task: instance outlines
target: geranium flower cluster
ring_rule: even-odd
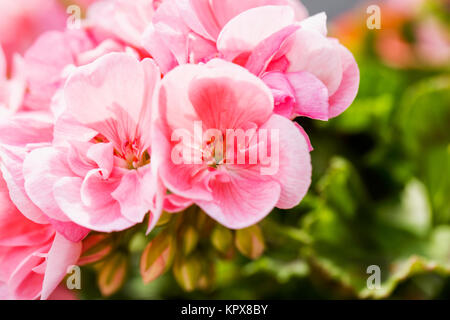
[[[195,206],[227,229],[242,229],[258,223],[275,208],[287,209],[298,205],[307,192],[311,181],[310,143],[306,132],[293,120],[298,117],[327,120],[342,113],[354,101],[359,83],[359,71],[353,56],[337,40],[327,37],[326,17],[324,13],[309,17],[300,2],[288,0],[111,0],[96,2],[90,6],[80,28],[45,31],[21,54],[0,54],[0,297],[6,299],[46,299],[57,293],[69,266],[96,261],[105,255],[100,253],[79,259],[81,255],[112,232],[122,232],[145,222],[147,232],[151,232],[164,212],[181,214]],[[144,254],[147,258],[153,254],[151,245]]]

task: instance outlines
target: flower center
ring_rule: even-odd
[[[122,166],[130,170],[135,170],[148,164],[151,162],[150,156],[148,149],[142,152],[139,140],[132,141],[134,142],[127,141],[120,147],[115,146],[114,151],[114,156],[120,159],[122,163]],[[109,143],[109,140],[105,137],[99,133],[94,139],[94,143]]]
[[[122,149],[123,149],[122,153],[118,155],[125,160],[126,164],[126,168],[130,170],[135,170],[146,165],[150,163],[150,155],[148,151],[141,152],[140,144],[136,140],[132,143],[127,141],[124,145]]]
[[[202,160],[206,163],[208,167],[213,168],[217,168],[221,165],[226,163],[226,157],[225,159],[226,151],[226,147],[224,143],[224,139],[217,139],[213,136],[209,141],[207,141],[202,149]]]

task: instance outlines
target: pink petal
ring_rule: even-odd
[[[193,204],[192,200],[181,197],[175,194],[169,194],[165,197],[164,202],[164,210],[170,213],[175,213],[180,212],[189,207]]]
[[[107,206],[95,209],[91,209],[83,205],[81,195],[82,179],[78,178],[62,178],[54,187],[54,196],[59,206],[66,215],[75,223],[86,228],[96,231],[103,232],[107,232],[120,231],[128,228],[135,224],[135,223],[123,218],[121,214],[119,204],[116,202],[112,202]]]
[[[81,242],[76,243],[68,240],[57,233],[51,248],[48,253],[47,262],[42,288],[41,299],[46,300],[56,288],[67,273],[68,266],[69,267],[76,264],[81,253],[82,247]]]
[[[338,89],[342,80],[343,69],[338,47],[334,42],[323,36],[317,31],[305,28],[300,28],[293,36],[290,49],[286,56],[290,63],[288,72],[306,71],[313,74],[327,86],[330,95],[334,94]]]
[[[191,63],[198,63],[203,62],[205,63],[219,55],[216,46],[215,42],[206,39],[194,33],[189,33],[187,40],[187,49],[189,53],[188,62]]]
[[[143,36],[143,41],[142,39],[143,46],[151,55],[155,60],[158,64],[161,69],[161,73],[165,74],[174,68],[178,63],[175,57],[165,44],[163,40],[156,30],[152,23],[146,30]]]
[[[54,128],[54,134],[53,145],[66,147],[70,146],[69,141],[73,144],[74,141],[89,142],[98,135],[97,131],[88,128],[73,118],[73,117],[66,113],[62,113],[56,120]]]
[[[20,213],[11,201],[9,197],[9,193],[5,181],[0,177],[0,246],[30,246],[44,243],[49,240],[53,233],[51,229],[39,224],[37,224],[28,219]]]
[[[23,169],[23,163],[27,155],[31,150],[40,146],[44,146],[51,142],[53,135],[53,129],[52,118],[49,114],[40,112],[27,112],[25,113],[20,113],[9,118],[0,120],[0,156],[2,160],[0,163],[0,168],[7,183],[10,193],[11,199],[22,213],[31,220],[38,223],[48,223],[47,219],[42,212],[29,198],[25,191]]]
[[[242,170],[230,175],[230,182],[221,182],[216,180],[211,182],[211,188],[213,191],[213,201],[196,201],[197,204],[211,217],[226,227],[233,229],[241,229],[255,224],[267,216],[272,210],[276,204],[280,196],[281,189],[279,184],[267,177],[261,176],[259,172],[253,172],[249,170]]]
[[[95,163],[96,163],[99,169],[103,179],[107,179],[113,171],[114,161],[114,146],[110,143],[97,143],[92,145],[87,152],[87,157]]]
[[[163,47],[167,47],[173,55],[178,63],[181,64],[187,63],[188,59],[186,49],[187,37],[191,30],[188,25],[184,22],[182,14],[174,1],[164,1],[159,7],[153,19],[153,23],[156,33],[160,37],[154,41],[163,43],[164,45],[160,47],[155,46],[157,43],[150,44],[151,46],[149,53],[158,57],[166,51]],[[165,51],[157,52],[160,50],[164,50]]]
[[[27,105],[34,109],[44,109],[45,105],[49,105],[52,97],[57,89],[62,85],[63,78],[62,71],[66,66],[74,63],[74,59],[70,49],[67,45],[64,33],[57,31],[52,31],[44,34],[29,48],[25,54],[25,59],[27,71],[27,79],[30,93],[27,98]],[[55,50],[48,50],[49,46]]]
[[[255,77],[242,68],[233,64],[229,63],[220,67],[206,69],[195,78],[192,82],[189,89],[189,98],[193,106],[206,128],[213,128],[224,132],[228,129],[246,128],[248,123],[252,123],[258,126],[265,122],[272,113],[273,109],[273,97],[268,89],[261,80]]]
[[[216,19],[221,27],[225,26],[232,18],[243,12],[253,8],[272,5],[283,6],[289,5],[294,9],[297,19],[301,19],[307,16],[304,8],[299,1],[295,0],[248,0],[244,1],[238,0],[211,0],[211,5],[215,14]]]
[[[278,72],[270,72],[263,75],[262,79],[265,83],[272,91],[274,97],[275,103],[274,108],[274,112],[283,116],[290,119],[295,116],[294,109],[296,104],[294,88],[293,88],[285,74]]]
[[[112,204],[114,200],[111,194],[117,187],[120,182],[120,178],[115,178],[105,179],[102,175],[100,169],[93,169],[87,173],[83,180],[81,187],[80,192],[81,199],[83,204],[93,210],[100,209]]]
[[[145,29],[151,22],[154,12],[154,0],[136,0],[132,1],[126,0],[114,0],[112,1],[98,1],[89,7],[88,14],[88,20],[90,24],[111,34],[123,41],[130,44],[135,47],[139,47],[141,44],[141,36]]]
[[[179,66],[174,69],[163,78],[161,84],[161,88],[159,96],[159,112],[161,120],[172,129],[187,128],[192,127],[192,121],[199,120],[199,118],[189,99],[188,93],[189,89],[188,86],[192,79],[199,73],[202,68],[198,65],[189,64]]]
[[[251,72],[259,77],[263,73],[271,62],[274,57],[278,54],[286,40],[289,37],[300,27],[293,25],[285,28],[273,34],[256,46],[256,47],[250,56],[247,62],[245,67]]]
[[[357,64],[352,54],[346,48],[341,45],[339,45],[340,50],[339,51],[340,53],[344,71],[342,81],[336,93],[330,97],[329,101],[330,105],[329,117],[332,118],[337,116],[346,110],[351,104],[354,100],[357,94],[359,86],[360,76],[359,69]]]
[[[8,300],[10,299],[9,296],[8,288],[6,283],[0,281],[0,300]]]
[[[38,298],[42,291],[42,286],[45,276],[40,272],[34,272],[33,270],[45,264],[45,259],[42,255],[48,252],[50,245],[46,245],[41,248],[34,248],[35,251],[27,257],[18,265],[16,269],[11,275],[8,282],[9,289],[14,299],[23,300],[33,300]]]
[[[7,282],[11,280],[11,276],[20,269],[20,265],[27,259],[36,252],[36,250],[40,249],[43,247],[49,247],[48,243],[53,240],[54,232],[46,242],[42,243],[37,243],[33,246],[0,246],[0,263],[2,267],[0,270],[0,281],[4,281]]]
[[[2,159],[0,163],[0,168],[3,174],[3,176],[8,186],[9,193],[12,201],[23,215],[33,222],[44,224],[48,223],[48,218],[31,200],[27,194],[24,186],[25,182],[23,172],[23,163],[28,153],[28,151],[22,148],[2,146],[0,146],[0,155]]]
[[[186,23],[191,29],[205,38],[210,40],[215,41],[219,35],[220,29],[219,25],[218,25],[211,7],[209,0],[175,0],[180,11],[182,17]]]
[[[278,173],[273,177],[278,181],[281,187],[281,194],[276,207],[283,209],[288,209],[298,205],[301,200],[306,194],[309,188],[311,181],[311,176],[312,172],[311,161],[308,144],[304,137],[295,125],[290,120],[278,115],[273,115],[267,123],[261,128],[269,130],[277,130],[279,133],[279,160]]]
[[[167,193],[167,189],[159,175],[158,168],[156,164],[152,164],[152,171],[153,185],[155,185],[156,191],[153,196],[152,201],[152,208],[149,217],[149,221],[147,230],[146,234],[148,235],[157,224],[163,212],[164,204],[164,197]]]
[[[89,229],[80,226],[72,222],[63,222],[56,220],[50,219],[50,221],[54,229],[68,240],[74,242],[78,242],[82,240],[87,236],[90,231]]]
[[[222,30],[217,41],[217,49],[224,55],[227,60],[232,60],[240,54],[253,51],[259,43],[273,34],[294,23],[294,12],[289,6],[265,6],[251,9],[240,14],[228,22]]]
[[[28,144],[48,142],[51,142],[53,138],[53,118],[49,113],[43,112],[27,112],[25,113],[20,113],[11,117],[0,119],[0,143],[12,146],[19,146],[24,147]]]
[[[316,31],[320,33],[325,37],[326,37],[328,32],[326,23],[327,21],[327,17],[325,12],[322,12],[315,15],[309,17],[301,21],[299,25],[303,28],[310,29]]]
[[[151,169],[149,165],[138,169],[127,172],[122,178],[119,185],[111,194],[112,197],[119,202],[122,215],[131,221],[138,223],[142,222],[146,214],[150,211],[152,207],[150,199],[152,194],[156,193],[156,186],[152,185],[153,179],[151,175]]]
[[[299,130],[303,137],[304,137],[306,142],[308,146],[309,151],[312,152],[314,149],[311,142],[309,137],[305,130],[296,122],[294,122],[294,124]]]
[[[65,285],[59,285],[48,298],[48,300],[66,301],[77,300],[78,300],[76,295],[74,291],[66,288]]]
[[[95,48],[89,49],[80,50],[76,56],[76,66],[80,66],[94,62],[97,59],[106,54],[114,52],[123,52],[127,49],[124,46],[116,41],[110,39],[106,39],[99,44]]]
[[[78,68],[67,81],[64,93],[67,106],[67,111],[78,121],[83,124],[94,126],[109,119],[113,119],[117,116],[113,107],[116,106],[129,116],[130,120],[136,125],[139,120],[145,94],[145,77],[144,72],[138,60],[128,54],[120,53],[110,53],[100,58],[91,64]],[[129,134],[134,133],[133,128],[129,128]]]
[[[71,145],[67,151],[67,161],[70,169],[74,174],[71,175],[74,176],[85,177],[90,171],[94,170],[98,170],[98,165],[93,161],[87,157],[88,150],[94,145],[91,143],[83,142],[71,141]]]
[[[70,220],[61,210],[55,200],[53,193],[53,188],[56,182],[63,177],[73,176],[66,159],[66,155],[63,150],[52,148],[42,148],[32,151],[26,158],[23,165],[23,172],[25,180],[25,190],[32,201],[48,216],[53,219],[65,222]]]
[[[29,92],[26,97],[26,105],[33,109],[47,109],[56,90],[64,84],[63,70],[67,67],[76,63],[76,53],[91,49],[93,44],[85,33],[80,31],[74,32],[67,32],[51,31],[40,36],[36,42],[29,48],[25,54],[26,73]],[[53,50],[48,50],[48,48],[53,48]]]
[[[320,120],[328,120],[329,116],[328,91],[324,84],[312,74],[305,72],[295,72],[293,73],[287,73],[286,76],[294,91],[295,99],[296,100],[295,113],[298,115]]]
[[[138,127],[141,146],[140,151],[147,150],[151,147],[152,139],[152,128],[154,119],[156,119],[158,113],[157,102],[161,77],[160,69],[154,60],[147,58],[141,61],[141,65],[144,71],[146,92],[144,97],[143,104],[139,118]]]

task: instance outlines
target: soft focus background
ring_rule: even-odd
[[[132,299],[336,299],[450,299],[450,24],[450,2],[446,0],[392,0],[367,2],[354,0],[303,0],[311,15],[323,11],[328,13],[330,36],[336,37],[355,54],[361,71],[361,84],[359,94],[353,105],[341,116],[328,122],[297,120],[306,129],[316,150],[312,152],[313,170],[313,184],[307,197],[298,207],[288,211],[277,210],[260,224],[266,250],[258,259],[251,260],[236,253],[232,259],[220,259],[206,251],[195,256],[188,273],[201,265],[211,271],[201,290],[184,291],[170,272],[148,285],[143,285],[139,271],[140,253],[147,240],[137,237],[126,250],[133,258],[134,264],[123,288],[111,298]],[[93,268],[83,268],[81,297],[89,299],[101,298]],[[370,30],[366,23],[370,16],[365,10],[372,4],[379,4],[381,11],[381,29]],[[378,289],[367,288],[368,266],[380,267],[381,283]],[[8,50],[8,39],[0,39]]]
[[[360,0],[303,0],[302,3],[307,7],[308,11],[311,15],[324,11],[325,11],[330,19],[331,19],[354,7],[358,4],[363,4],[367,2]],[[371,4],[376,2],[372,1]]]

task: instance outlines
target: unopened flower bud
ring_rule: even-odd
[[[211,240],[213,245],[215,249],[219,251],[220,253],[225,254],[229,251],[232,245],[233,239],[233,235],[232,231],[220,225],[217,225],[214,229],[211,236]]]
[[[169,213],[164,211],[158,221],[156,225],[156,227],[160,227],[166,225],[171,219],[173,215],[174,214]]]
[[[160,276],[169,269],[172,263],[175,251],[175,242],[172,235],[171,235],[166,232],[162,232],[155,237],[147,246],[144,251],[141,257],[140,268],[141,273],[144,283],[148,283],[154,280]]]
[[[104,258],[111,253],[113,247],[113,243],[112,239],[109,235],[105,234],[92,234],[85,239],[82,244],[82,254],[78,262],[79,266],[90,264],[99,261]]]
[[[183,248],[183,252],[185,255],[189,255],[195,248],[197,245],[199,237],[198,233],[193,226],[188,226],[184,231],[182,235],[182,240],[181,238]]]
[[[202,268],[199,257],[194,256],[190,256],[185,258],[179,257],[175,262],[173,270],[175,278],[179,284],[185,291],[190,292],[196,289],[200,278]]]
[[[259,226],[255,225],[254,226],[236,231],[236,236],[235,243],[238,250],[245,256],[251,259],[256,259],[261,256],[265,248],[264,238],[261,230]]]
[[[117,292],[122,286],[124,284],[128,269],[128,257],[121,253],[117,253],[108,258],[102,265],[100,272],[99,271],[98,283],[100,290],[103,296],[109,296]]]

